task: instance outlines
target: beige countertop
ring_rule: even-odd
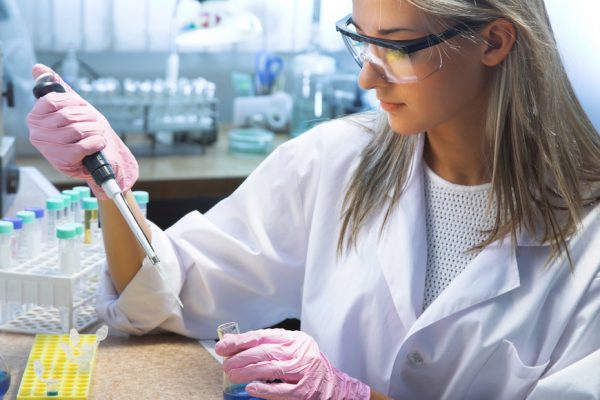
[[[172,334],[149,335],[145,336],[131,336],[112,330],[107,339],[100,344],[92,379],[91,389],[92,399],[100,400],[180,399],[222,399],[222,371],[218,362],[195,340]],[[33,335],[0,332],[0,352],[9,365],[12,377],[11,386],[5,398],[10,400],[15,399],[21,379],[35,336]]]

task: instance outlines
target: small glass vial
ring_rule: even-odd
[[[149,193],[146,191],[134,191],[132,192],[137,203],[144,217],[147,218],[147,205],[149,202]]]
[[[36,241],[41,249],[42,246],[45,241],[44,233],[45,233],[44,225],[45,217],[44,219],[45,214],[44,209],[40,207],[29,207],[24,209],[26,211],[30,211],[34,212],[35,216],[35,233]]]
[[[21,219],[17,218],[12,218],[8,217],[3,219],[4,220],[13,223],[13,231],[11,247],[11,251],[13,260],[17,260],[19,245],[20,237],[20,233],[22,229],[23,224]]]
[[[74,220],[71,211],[71,196],[69,195],[62,194],[57,197],[64,199],[63,200],[63,206],[64,206],[63,210],[62,223],[70,223],[74,222]]]
[[[22,220],[22,229],[20,235],[17,258],[21,261],[37,256],[40,250],[39,243],[35,243],[36,239],[35,226],[35,213],[31,211],[18,211],[15,216]]]
[[[56,236],[58,240],[59,252],[59,263],[61,272],[68,276],[79,271],[80,267],[80,258],[78,242],[76,234],[76,226],[74,223],[60,224],[56,230]]]
[[[14,229],[12,222],[6,221],[0,221],[0,270],[5,270],[11,268],[13,262],[12,247],[12,237]]]
[[[56,229],[58,225],[62,222],[62,218],[64,203],[62,198],[50,198],[46,200],[47,221],[46,232],[46,238],[48,243],[52,244],[56,243]]]
[[[99,241],[100,235],[100,230],[98,224],[98,201],[96,198],[88,197],[83,199],[84,223],[84,234],[83,243],[87,245],[91,245],[95,244]]]
[[[76,243],[78,250],[79,255],[81,253],[82,245],[84,238],[84,225],[81,223],[74,223],[76,230]]]
[[[247,383],[237,384],[233,384],[229,379],[225,373],[223,373],[223,381],[222,385],[223,391],[223,400],[250,399],[256,399],[247,393],[245,389]],[[225,334],[239,334],[240,332],[237,322],[229,322],[219,325],[217,328],[217,334],[219,339],[222,339]]]
[[[70,210],[71,217],[73,222],[77,223],[82,221],[81,208],[80,202],[81,200],[79,191],[69,190],[63,190],[62,193],[64,195],[70,196],[71,203],[70,204]]]

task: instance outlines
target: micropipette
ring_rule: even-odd
[[[168,279],[166,274],[163,269],[159,259],[146,236],[135,218],[125,198],[121,189],[115,179],[114,172],[111,165],[101,152],[97,152],[93,154],[85,157],[82,162],[84,166],[91,175],[94,180],[115,203],[118,209],[146,254],[150,261],[177,301],[179,305],[183,308],[183,304],[177,295],[168,283]],[[37,78],[33,90],[33,94],[38,99],[51,92],[58,92],[62,93],[66,92],[65,88],[59,83],[54,81],[54,75],[49,72],[41,75]]]

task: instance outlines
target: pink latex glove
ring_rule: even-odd
[[[28,116],[27,121],[30,133],[30,141],[50,163],[55,168],[67,176],[86,180],[91,189],[99,199],[108,199],[101,187],[97,185],[82,164],[82,159],[86,156],[101,151],[111,164],[115,174],[115,179],[123,191],[130,190],[138,177],[138,164],[129,150],[113,130],[104,116],[74,91],[50,68],[41,64],[35,64],[32,70],[33,79],[44,73],[54,73],[54,80],[62,85],[67,93],[50,93],[37,100]]]
[[[246,390],[250,395],[268,400],[313,399],[344,399],[361,400],[370,398],[370,390],[369,386],[333,368],[326,358],[320,351],[316,342],[304,332],[279,329],[263,329],[235,335],[228,334],[216,344],[215,350],[218,354],[228,358],[223,362],[223,368],[233,383],[251,382],[246,386]],[[283,383],[265,383],[277,379]]]

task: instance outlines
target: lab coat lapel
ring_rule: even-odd
[[[502,295],[519,287],[520,283],[519,270],[516,255],[509,237],[505,239],[492,243],[482,250],[471,262],[462,273],[458,275],[430,306],[426,309],[413,326],[410,333],[413,333],[435,322],[473,306]]]
[[[377,245],[377,255],[395,307],[400,318],[407,332],[414,323],[422,308],[427,251],[425,218],[423,184],[423,176],[422,157],[424,138],[421,134],[411,166],[411,171],[404,190],[380,237]],[[385,213],[383,211],[372,228],[379,230]]]

